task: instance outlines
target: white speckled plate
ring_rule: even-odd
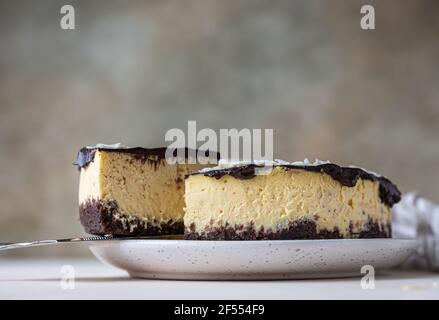
[[[200,241],[178,240],[117,240],[94,242],[90,244],[91,251],[103,262],[125,270],[133,277],[164,279],[223,280],[243,280],[323,278],[354,276],[360,276],[362,265],[372,265],[376,272],[383,269],[394,267],[403,262],[416,247],[418,243],[416,240],[387,239],[346,239],[342,240],[288,240],[266,241]]]

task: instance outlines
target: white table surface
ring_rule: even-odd
[[[96,260],[88,259],[9,259],[0,257],[0,299],[7,299],[439,299],[439,274],[420,271],[389,271],[376,275],[374,290],[365,290],[361,288],[359,278],[307,280],[269,281],[183,281],[130,279],[125,272],[105,265]],[[63,272],[74,270],[74,288],[66,289],[66,284],[61,281]]]

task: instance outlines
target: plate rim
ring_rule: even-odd
[[[214,243],[225,244],[235,243],[244,244],[272,243],[281,244],[306,243],[337,243],[342,242],[346,243],[363,242],[392,242],[421,243],[421,239],[395,238],[372,238],[350,239],[294,239],[272,240],[196,240],[174,239],[109,239],[104,241],[100,240],[90,241],[89,245],[112,243],[177,243],[189,243],[193,244],[197,243],[210,244]]]

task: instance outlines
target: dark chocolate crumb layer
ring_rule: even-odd
[[[401,200],[401,194],[396,185],[395,185],[388,179],[382,176],[377,176],[360,168],[343,167],[330,163],[312,166],[290,165],[275,165],[275,167],[281,167],[285,169],[298,169],[315,172],[325,173],[329,175],[335,180],[339,182],[344,186],[351,187],[355,186],[358,180],[361,179],[373,181],[379,183],[379,195],[382,202],[390,207]],[[211,170],[202,172],[196,172],[189,175],[202,175],[219,179],[226,175],[232,176],[238,179],[250,179],[256,176],[256,168],[263,168],[263,166],[252,164],[249,165],[240,166],[215,170]]]
[[[83,225],[87,233],[98,235],[103,235],[107,234],[123,236],[143,236],[150,235],[173,234],[183,234],[184,228],[183,221],[172,221],[165,223],[160,223],[160,227],[148,223],[143,220],[133,217],[124,216],[119,214],[117,202],[115,201],[91,200],[81,204],[79,208],[81,225]],[[114,216],[117,214],[122,218],[129,218],[129,222],[125,224],[119,219]]]
[[[371,220],[363,226],[363,230],[359,233],[352,233],[344,237],[340,233],[338,228],[331,230],[317,230],[317,226],[314,221],[307,219],[303,219],[290,222],[287,228],[274,232],[270,230],[266,231],[262,229],[256,232],[253,224],[232,226],[229,225],[218,227],[207,226],[204,231],[200,233],[195,231],[196,229],[194,224],[185,230],[184,238],[187,240],[288,240],[311,239],[317,239],[370,238],[391,238],[391,231],[390,224],[382,227],[377,223]]]

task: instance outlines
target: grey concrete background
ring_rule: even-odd
[[[210,0],[170,1],[26,1],[0,1],[0,241],[8,241],[83,235],[77,216],[77,195],[78,173],[71,164],[79,147],[98,142],[122,142],[133,145],[159,146],[164,144],[164,133],[171,128],[186,128],[188,120],[197,120],[199,128],[274,128],[275,156],[293,161],[305,157],[327,159],[344,164],[356,164],[387,175],[405,191],[416,190],[435,201],[439,201],[439,65],[439,2],[431,0],[337,1],[242,0],[214,1]],[[59,28],[60,6],[71,3],[76,9],[76,31],[64,31]],[[366,3],[375,5],[377,30],[372,31],[360,30],[360,6]],[[86,249],[77,246],[69,248],[25,250],[9,254],[70,255],[86,254]]]

